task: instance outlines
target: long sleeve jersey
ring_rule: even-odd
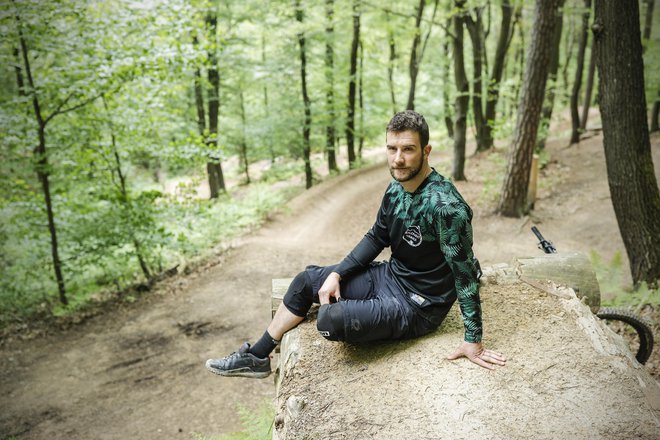
[[[439,304],[448,304],[457,297],[465,328],[465,341],[478,343],[483,335],[477,269],[473,261],[471,220],[473,212],[452,183],[434,170],[430,174],[414,192],[408,193],[398,181],[392,181],[385,192],[374,224],[359,243],[337,267],[336,271],[343,279],[367,267],[385,247],[391,247],[392,255],[388,263],[393,274],[403,289],[414,298],[416,303],[422,308]]]

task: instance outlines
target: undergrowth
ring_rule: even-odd
[[[264,400],[254,411],[241,406],[236,407],[241,426],[241,430],[233,433],[224,434],[216,436],[209,436],[199,433],[192,433],[193,440],[270,440],[272,437],[272,430],[275,413],[272,403],[268,400]]]

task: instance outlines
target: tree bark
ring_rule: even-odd
[[[358,99],[360,115],[359,139],[358,148],[358,157],[361,161],[362,157],[362,152],[365,138],[364,127],[364,109],[363,86],[363,69],[364,51],[362,42],[360,40],[359,47],[359,66]]]
[[[502,79],[506,54],[510,45],[511,37],[511,30],[512,8],[509,0],[502,0],[501,11],[502,9],[502,21],[498,38],[497,46],[489,83],[487,90],[487,98],[485,114],[485,122],[483,140],[486,149],[492,148],[494,144],[494,140],[492,132],[496,116],[496,109],[499,98],[499,86]]]
[[[580,120],[580,129],[583,133],[586,129],[589,113],[589,109],[591,104],[591,100],[593,88],[595,73],[595,58],[593,52],[593,44],[590,56],[590,60],[587,79],[585,90],[584,101],[581,119]]]
[[[355,167],[356,158],[354,142],[355,128],[355,109],[356,87],[357,59],[358,48],[360,37],[360,16],[358,0],[353,0],[353,36],[350,55],[350,69],[348,99],[348,112],[346,126],[346,136],[349,164],[349,168]]]
[[[198,125],[198,129],[200,136],[204,137],[206,128],[206,122],[204,106],[204,102],[202,82],[201,69],[196,65],[194,72],[194,90],[195,100],[197,115]],[[193,38],[193,46],[195,49],[198,44],[198,39],[195,35]]]
[[[246,178],[246,184],[250,185],[251,181],[249,174],[249,165],[247,145],[246,126],[246,118],[244,100],[244,93],[241,88],[239,95],[241,126],[240,154],[243,164],[243,168]]]
[[[388,68],[388,83],[390,92],[390,96],[392,105],[392,114],[397,114],[397,107],[395,93],[394,80],[393,82],[394,67],[396,60],[396,45],[393,31],[392,31],[390,22],[389,21],[389,12],[386,12],[386,16],[388,32],[389,53]]]
[[[217,28],[217,14],[215,10],[209,12],[206,17],[206,22],[209,29],[209,38],[211,47],[208,53],[209,65],[207,75],[210,86],[207,93],[208,99],[209,129],[209,136],[206,143],[211,151],[207,165],[207,172],[209,181],[210,195],[211,199],[217,198],[220,192],[226,191],[221,162],[219,153],[217,152],[218,144],[219,90],[219,85],[220,81],[218,67],[216,42]]]
[[[639,27],[639,11],[636,1],[611,1],[595,0],[595,20],[592,28],[594,33],[594,48],[599,77],[599,102],[602,119],[605,156],[611,197],[620,230],[629,259],[633,281],[637,284],[643,281],[653,284],[660,278],[660,247],[657,242],[660,235],[660,196],[654,170],[647,121],[641,38]]]
[[[483,26],[480,8],[476,8],[476,19],[472,17],[471,13],[467,12],[465,19],[466,26],[472,42],[473,58],[472,103],[476,142],[477,146],[476,151],[479,152],[488,150],[489,146],[484,141],[485,130],[484,105],[483,107],[484,96],[482,92],[483,86],[483,71],[484,45]]]
[[[297,35],[299,44],[301,65],[300,69],[301,79],[301,86],[304,108],[303,137],[303,157],[305,165],[306,189],[311,188],[313,184],[310,153],[311,107],[311,103],[308,95],[307,88],[306,68],[305,33],[301,30]],[[302,25],[304,20],[303,16],[303,12],[300,0],[296,0],[295,6],[296,8],[296,20]]]
[[[326,148],[329,172],[334,172],[338,171],[335,148],[336,143],[335,130],[334,85],[334,25],[333,21],[334,11],[334,0],[326,0],[326,26],[325,30],[326,34],[325,70],[326,86],[326,112],[328,116],[328,121],[326,127]]]
[[[42,112],[39,98],[32,75],[28,49],[25,37],[23,33],[20,17],[16,14],[16,18],[19,35],[19,40],[25,71],[32,100],[33,107],[37,124],[38,136],[38,143],[34,150],[35,164],[35,170],[41,185],[46,207],[47,218],[51,244],[51,253],[56,282],[58,287],[59,299],[63,305],[67,305],[68,301],[62,269],[62,263],[59,254],[59,250],[56,224],[54,218],[54,212],[52,204],[49,178],[50,174],[50,168],[46,146],[46,136],[45,132],[48,121],[57,113],[53,113],[49,118],[44,118]]]
[[[651,132],[655,132],[660,130],[659,120],[660,108],[660,90],[659,90],[655,101],[652,110],[651,122],[651,126],[650,130]]]
[[[647,6],[646,10],[644,30],[642,37],[643,45],[642,49],[643,53],[644,53],[650,40],[653,21],[654,0],[645,0]]]
[[[585,10],[582,15],[582,26],[580,31],[580,35],[577,59],[577,64],[570,102],[572,129],[570,144],[579,143],[580,137],[580,120],[578,110],[579,95],[582,81],[582,77],[584,62],[586,48],[588,41],[588,32],[591,4],[591,0],[584,0],[584,6]]]
[[[458,13],[454,15],[454,37],[453,41],[454,63],[454,72],[457,95],[455,99],[454,145],[454,154],[452,172],[452,178],[456,181],[466,180],[464,172],[466,141],[466,135],[467,115],[469,100],[469,86],[464,64],[464,34],[463,29],[465,20],[462,13]],[[456,1],[457,8],[462,8],[464,2],[460,1]]]
[[[551,83],[548,88],[542,112],[540,132],[538,138],[536,148],[541,151],[545,146],[545,143],[548,136],[548,131],[552,116],[556,92],[558,88],[557,75],[559,69],[560,49],[560,45],[563,27],[563,8],[564,0],[561,0],[558,12],[555,18],[555,28],[553,36],[553,43],[549,69],[549,80]]]
[[[511,148],[509,153],[508,164],[498,209],[499,213],[506,216],[519,217],[528,211],[527,194],[533,153],[544,96],[545,86],[548,74],[550,57],[552,50],[552,40],[555,24],[555,16],[561,0],[537,0],[535,7],[531,46],[528,53],[522,89],[522,94]]]
[[[447,35],[443,44],[443,58],[441,62],[442,94],[443,98],[444,120],[449,138],[454,138],[454,125],[452,114],[449,95],[450,71],[450,65],[451,61],[449,48],[449,44],[451,36],[448,30],[452,27],[451,18],[447,23]]]
[[[414,104],[416,81],[419,69],[417,50],[421,39],[421,21],[425,4],[425,0],[420,0],[417,10],[417,14],[415,20],[415,34],[412,45],[409,64],[410,86],[406,109],[409,110],[414,110]]]

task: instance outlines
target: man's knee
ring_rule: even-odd
[[[319,309],[317,320],[317,328],[320,334],[328,340],[337,341],[343,341],[345,337],[344,334],[344,321],[341,303],[336,303],[334,304],[328,304],[322,305]]]
[[[313,301],[313,290],[312,283],[309,276],[306,271],[302,271],[292,281],[283,299],[285,306],[294,313],[300,316],[305,316],[305,315],[311,306]]]

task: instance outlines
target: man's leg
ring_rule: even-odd
[[[206,362],[206,366],[211,372],[225,376],[237,376],[259,378],[267,377],[271,373],[269,354],[275,349],[285,332],[295,327],[303,320],[314,300],[314,294],[313,283],[307,270],[298,274],[291,283],[284,298],[266,331],[256,343],[252,346],[246,342],[235,353],[220,359],[210,359]]]

